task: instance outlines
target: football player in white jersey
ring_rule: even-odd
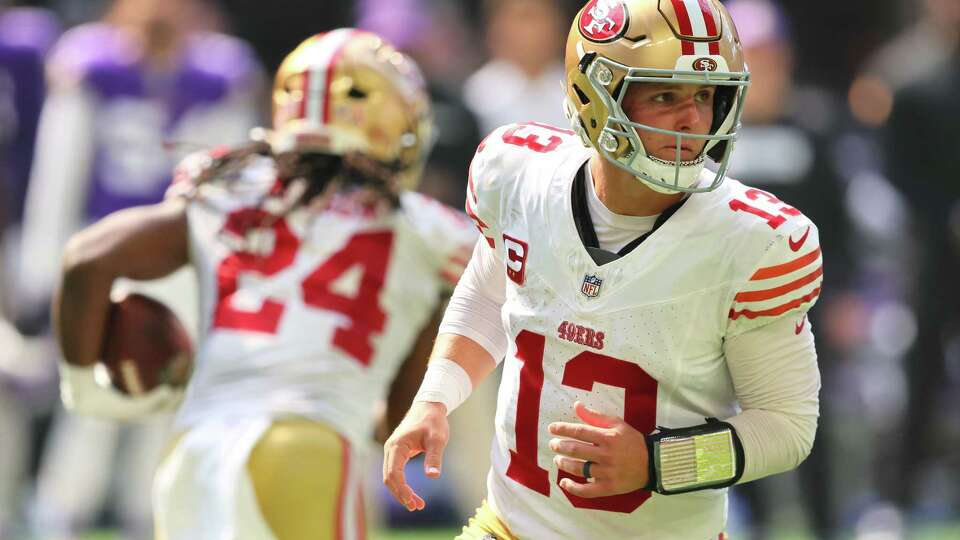
[[[478,238],[468,217],[411,191],[431,141],[431,110],[419,70],[413,61],[372,33],[342,29],[311,37],[287,57],[277,73],[274,91],[274,129],[246,146],[187,158],[178,169],[166,202],[118,212],[73,237],[66,251],[64,270],[55,305],[56,325],[66,360],[62,370],[64,404],[76,411],[125,418],[171,407],[177,392],[163,386],[140,397],[125,396],[101,384],[93,375],[104,330],[110,284],[117,278],[152,279],[191,263],[200,279],[202,328],[194,369],[174,425],[178,433],[158,470],[153,487],[157,539],[192,540],[203,538],[306,540],[366,537],[358,463],[375,430],[378,404],[387,401],[385,424],[397,425],[417,389],[439,318],[442,293],[453,288]]]
[[[817,423],[819,378],[813,337],[806,313],[819,295],[822,271],[816,227],[803,214],[769,194],[724,177],[749,82],[737,32],[718,0],[592,0],[577,14],[566,45],[566,110],[574,131],[537,124],[510,125],[496,130],[480,146],[473,161],[466,206],[483,235],[445,313],[424,381],[407,415],[385,445],[384,482],[396,498],[410,510],[424,509],[426,502],[405,483],[404,467],[410,457],[425,452],[425,474],[439,477],[449,430],[446,417],[504,357],[486,499],[459,538],[537,539],[604,538],[708,540],[725,536],[728,486],[795,468],[811,450]],[[704,168],[707,159],[716,163],[716,171]]]

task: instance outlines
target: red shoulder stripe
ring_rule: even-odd
[[[751,276],[750,280],[754,281],[773,278],[788,274],[812,263],[817,260],[821,253],[820,247],[817,247],[814,251],[786,263],[769,267],[759,269]]]
[[[818,297],[822,287],[818,287],[808,294],[781,305],[766,310],[754,311],[747,309],[737,311],[733,309],[730,310],[729,317],[732,321],[742,316],[752,319],[763,316],[771,317],[778,316]]]
[[[803,277],[778,287],[761,290],[740,292],[736,295],[734,300],[738,302],[753,302],[769,300],[778,297],[812,283],[823,275],[822,265],[814,271]]]

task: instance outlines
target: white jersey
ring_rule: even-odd
[[[565,492],[558,482],[569,475],[553,465],[547,426],[556,421],[578,422],[573,403],[578,400],[605,414],[621,417],[641,432],[650,433],[658,426],[675,428],[703,424],[706,417],[728,418],[740,412],[722,347],[725,339],[784,317],[801,319],[820,293],[821,252],[815,226],[799,212],[768,194],[729,179],[715,191],[690,195],[677,212],[633,251],[609,263],[597,266],[581,242],[573,216],[571,191],[576,173],[592,155],[571,132],[537,124],[509,125],[492,133],[479,148],[471,167],[467,211],[506,267],[506,299],[501,314],[510,343],[499,393],[488,497],[498,515],[517,537],[535,539],[571,538],[716,539],[726,524],[726,490],[708,490],[667,497],[643,491],[596,499],[582,499]]]
[[[177,419],[178,427],[188,428],[202,421],[230,416],[303,416],[325,422],[360,447],[372,440],[374,406],[385,397],[394,376],[446,291],[457,281],[477,238],[467,217],[425,196],[410,192],[402,195],[399,211],[377,213],[346,196],[335,198],[329,209],[319,214],[302,207],[282,219],[267,213],[276,179],[274,164],[270,158],[252,158],[236,179],[202,183],[189,200],[187,212],[191,258],[199,278],[201,334],[191,381]],[[192,157],[181,166],[174,187],[186,184],[204,157]]]

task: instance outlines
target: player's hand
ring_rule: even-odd
[[[644,487],[648,481],[648,454],[644,435],[620,418],[604,415],[590,409],[577,400],[574,406],[576,414],[584,423],[555,422],[549,425],[549,433],[559,437],[551,439],[549,446],[555,452],[554,463],[561,469],[582,479],[585,461],[591,461],[590,472],[591,478],[585,483],[580,483],[568,478],[562,480],[559,486],[573,495],[589,498],[627,493]]]
[[[424,464],[426,477],[435,478],[440,477],[443,454],[449,435],[449,427],[446,414],[446,408],[442,403],[428,402],[414,402],[400,424],[388,439],[384,447],[383,480],[393,496],[410,511],[421,510],[425,507],[425,501],[415,493],[405,480],[404,469],[408,461],[421,453],[426,453]]]
[[[121,393],[101,377],[97,377],[94,366],[83,367],[70,365],[62,360],[59,365],[61,398],[64,406],[69,412],[103,418],[126,421],[137,420],[153,414],[174,411],[183,399],[183,388],[166,385],[160,385],[141,395],[134,396]]]

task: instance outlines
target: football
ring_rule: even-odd
[[[173,312],[161,302],[140,294],[130,294],[120,301],[112,302],[101,351],[101,361],[114,387],[128,395],[141,395],[161,385],[182,386],[187,383],[192,368],[193,348],[188,332]]]

